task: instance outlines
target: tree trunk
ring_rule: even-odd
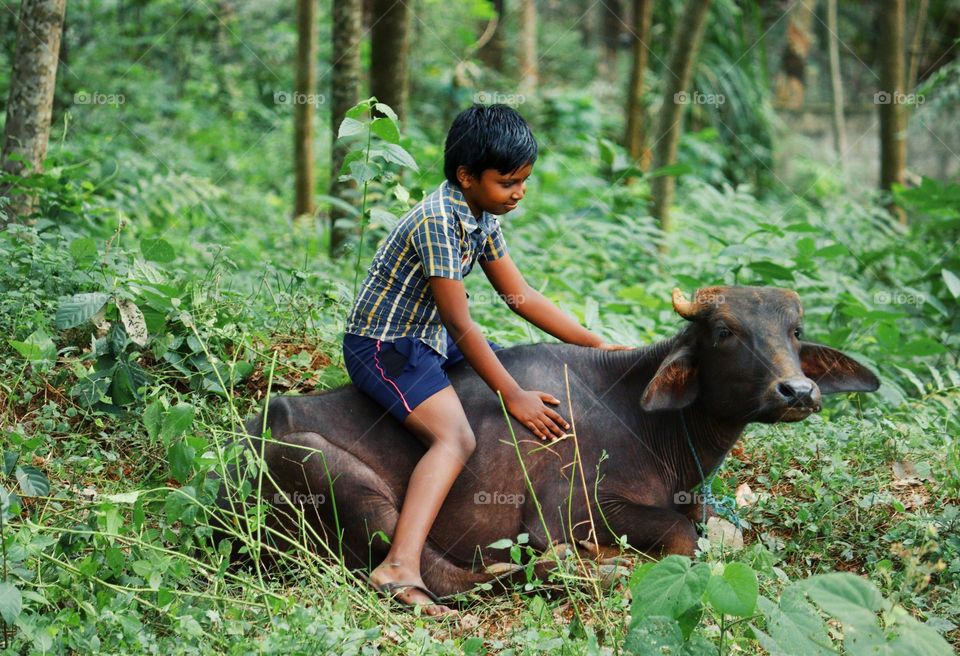
[[[234,54],[231,42],[231,34],[236,22],[236,11],[232,0],[219,0],[217,4],[217,13],[210,18],[215,21],[214,27],[216,36],[215,59],[215,75],[219,91],[218,95],[221,111],[230,116],[234,115],[235,100],[239,95],[234,83]]]
[[[535,94],[538,84],[537,37],[537,16],[535,0],[522,0],[522,7],[520,33],[520,49],[519,66],[521,79],[519,87],[522,94]]]
[[[316,90],[317,31],[316,8],[316,0],[297,0],[298,41],[296,71],[296,88],[292,98],[294,113],[294,147],[295,193],[294,218],[306,215],[312,216],[315,210],[314,197],[314,164],[313,141],[314,102]]]
[[[880,185],[882,189],[891,190],[894,183],[903,184],[906,162],[906,131],[904,105],[904,48],[903,27],[905,19],[905,0],[882,0],[879,6],[880,16],[880,41],[882,45],[880,57],[880,93],[875,97],[879,107],[881,152],[881,174]],[[889,208],[902,224],[906,223],[906,214],[891,202]]]
[[[837,0],[827,0],[827,14],[828,42],[832,96],[832,122],[834,141],[838,164],[842,170],[845,165],[844,160],[847,149],[845,128],[843,88],[840,67],[837,10]]]
[[[410,16],[409,1],[385,0],[374,0],[371,31],[370,91],[379,101],[391,106],[402,120],[406,115],[408,95],[408,39]]]
[[[347,111],[358,102],[360,83],[360,51],[362,10],[361,0],[334,0],[332,15],[332,62],[330,86],[331,92],[331,172],[329,188],[329,195],[349,202],[348,185],[339,181],[340,172],[347,152],[347,146],[336,141],[339,127]],[[334,205],[330,208],[330,249],[332,258],[338,256],[346,236],[345,231],[336,225],[337,220],[345,217],[345,213]]]
[[[779,105],[786,108],[795,109],[802,107],[805,93],[805,68],[812,41],[811,31],[816,0],[799,0],[790,8],[786,31],[786,38],[781,61],[781,69],[776,78],[776,98]]]
[[[919,0],[916,23],[910,49],[908,71],[906,81],[906,87],[911,93],[915,92],[918,79],[920,57],[923,51],[922,47],[924,30],[926,25],[929,1],[927,0]]]
[[[490,69],[502,74],[504,70],[504,62],[505,40],[504,29],[505,11],[505,4],[504,0],[490,0],[492,6],[496,14],[496,25],[493,32],[486,44],[480,48],[478,55],[479,59]]]
[[[679,100],[680,96],[687,95],[697,54],[702,41],[706,20],[712,0],[687,0],[672,40],[667,68],[674,75],[666,75],[666,90],[658,119],[652,166],[655,170],[674,163],[682,129],[683,114],[686,102]],[[673,196],[675,181],[673,176],[655,177],[651,184],[652,205],[651,214],[659,220],[661,228],[665,231],[670,229],[669,209]]]
[[[647,67],[650,48],[649,38],[651,27],[654,0],[633,0],[632,51],[632,65],[628,96],[625,142],[631,161],[639,163],[639,168],[646,171],[649,167],[649,152],[646,147],[646,114],[643,100],[645,71]]]
[[[601,2],[602,26],[602,44],[601,73],[604,78],[611,81],[617,80],[617,59],[620,37],[623,26],[621,0],[605,0]]]
[[[8,174],[23,176],[29,168],[33,172],[41,171],[47,151],[58,60],[66,0],[22,0],[18,24],[16,53],[13,62],[2,155],[3,169]],[[22,217],[30,213],[34,200],[31,195],[11,199],[11,218]],[[10,187],[0,188],[0,195],[10,194]],[[9,157],[15,153],[24,158],[26,163]]]
[[[594,41],[594,24],[595,14],[594,10],[596,3],[592,0],[585,0],[581,5],[580,17],[577,23],[580,33],[581,44],[584,50],[590,49]]]

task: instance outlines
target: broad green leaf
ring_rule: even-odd
[[[3,467],[2,471],[4,476],[9,476],[13,471],[19,459],[20,454],[16,451],[6,450],[3,455]]]
[[[759,609],[766,619],[770,641],[780,649],[777,653],[788,654],[802,654],[812,656],[825,656],[836,652],[828,635],[826,625],[811,605],[806,600],[801,589],[794,584],[784,589],[778,605],[763,596],[758,598]],[[769,651],[774,652],[771,646],[761,639],[761,644]]]
[[[15,474],[18,482],[22,491],[25,496],[46,496],[49,491],[49,482],[46,476],[37,468],[31,465],[20,465],[16,467]]]
[[[374,104],[374,109],[388,117],[394,121],[399,120],[398,116],[392,108],[388,105],[379,101]]]
[[[367,128],[366,124],[353,118],[347,117],[342,122],[339,128],[337,138],[339,139],[365,133]]]
[[[640,617],[658,615],[677,619],[686,611],[699,602],[706,588],[710,575],[710,567],[703,563],[692,566],[689,558],[677,555],[670,555],[659,562],[646,574],[632,590],[631,617]]]
[[[803,583],[803,587],[813,601],[826,612],[846,625],[861,628],[877,625],[876,613],[883,609],[884,603],[882,595],[873,583],[866,579],[847,572],[838,572],[814,576]]]
[[[513,545],[513,541],[509,539],[504,538],[496,541],[486,546],[491,549],[505,549],[510,547]]]
[[[943,344],[929,337],[919,336],[902,345],[899,351],[899,355],[908,355],[921,357],[926,356],[943,354],[947,349]]]
[[[81,266],[89,263],[95,259],[98,253],[96,242],[91,238],[84,237],[73,240],[69,246],[69,251],[76,264]]]
[[[767,280],[779,280],[790,281],[794,280],[793,272],[789,269],[781,265],[767,261],[756,261],[748,264],[749,268],[757,275]]]
[[[195,456],[195,450],[187,444],[185,440],[177,440],[172,444],[168,450],[168,459],[172,474],[181,484],[185,484],[189,478],[192,468]]]
[[[693,635],[686,641],[676,620],[661,616],[637,617],[631,624],[623,648],[624,653],[640,656],[649,656],[667,654],[678,656],[714,656],[717,650],[703,636]]]
[[[17,508],[19,507],[19,497],[13,492],[8,491],[3,485],[0,485],[0,515],[5,521],[11,517],[16,512],[18,512]]]
[[[944,281],[949,291],[955,299],[960,299],[960,277],[959,277],[951,271],[947,269],[942,269],[941,274]]]
[[[22,597],[19,589],[7,582],[0,582],[0,615],[8,626],[14,624],[18,618],[22,610]]]
[[[57,310],[55,319],[56,327],[61,330],[77,327],[93,318],[104,306],[110,298],[108,294],[99,292],[78,294],[62,300]]]
[[[376,148],[371,148],[371,155],[377,155],[381,157],[386,161],[392,163],[408,168],[416,172],[419,170],[415,160],[407,151],[397,144],[385,143]]]
[[[174,438],[181,436],[190,429],[193,423],[196,411],[193,405],[186,403],[180,403],[169,408],[163,420],[160,436],[166,444]]]
[[[87,407],[91,407],[99,402],[110,386],[111,378],[104,372],[98,372],[80,380],[71,388],[70,394],[79,400],[81,404]]]
[[[164,412],[162,404],[160,400],[155,400],[146,407],[143,416],[143,422],[150,440],[153,442],[157,441],[160,437]]]
[[[358,185],[362,185],[377,177],[380,171],[378,166],[374,163],[370,163],[358,160],[350,163],[349,168],[350,169],[349,178],[355,180]]]
[[[161,238],[145,238],[140,241],[140,246],[141,252],[145,259],[153,262],[162,263],[167,263],[171,262],[175,259],[176,254],[172,246],[165,240]]]
[[[756,574],[747,564],[732,562],[725,566],[722,576],[712,575],[709,581],[706,592],[706,599],[720,613],[742,617],[747,617],[752,614],[756,605],[759,587]]]
[[[389,230],[393,228],[398,223],[400,219],[390,212],[381,208],[375,207],[369,210],[371,220],[383,226]]]
[[[400,134],[396,124],[393,119],[386,117],[381,117],[372,121],[371,126],[373,133],[391,144],[398,144],[400,140]]]
[[[38,329],[31,334],[24,342],[13,340],[9,340],[9,344],[29,362],[32,364],[45,363],[51,363],[56,360],[57,350],[55,345],[50,336],[45,333],[42,329]]]
[[[935,629],[916,620],[910,613],[900,606],[895,606],[891,614],[894,622],[891,628],[896,637],[886,643],[890,649],[889,653],[899,656],[938,656],[942,654],[950,654],[952,650],[949,644]]]

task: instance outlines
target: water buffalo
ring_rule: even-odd
[[[575,464],[573,435],[545,444],[512,419],[518,445],[513,441],[498,399],[465,362],[451,368],[449,375],[462,401],[477,439],[477,447],[443,505],[424,549],[421,566],[425,585],[441,595],[463,591],[492,578],[483,565],[508,559],[489,544],[527,532],[531,547],[544,551],[553,543],[591,539],[598,545],[616,545],[620,535],[634,548],[653,554],[693,554],[696,544],[695,507],[684,494],[701,483],[700,469],[708,473],[718,466],[750,422],[800,421],[821,408],[821,394],[876,390],[880,382],[870,370],[838,351],[802,340],[802,308],[796,292],[756,287],[712,287],[699,290],[690,302],[674,290],[673,308],[688,323],[672,338],[635,350],[611,352],[562,344],[523,345],[499,351],[497,355],[523,388],[548,391],[564,401],[560,413],[572,421],[582,463]],[[397,422],[357,389],[348,386],[319,394],[271,399],[266,417],[258,416],[247,424],[252,451],[261,451],[277,489],[265,484],[263,495],[275,506],[275,525],[298,541],[319,536],[352,567],[376,566],[388,550],[382,536],[392,535],[409,475],[425,449]],[[221,492],[220,506],[240,499]],[[258,440],[264,425],[270,429],[270,440]],[[289,509],[302,510],[302,523]]]

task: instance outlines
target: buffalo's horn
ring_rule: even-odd
[[[695,320],[703,309],[701,303],[688,301],[684,296],[682,291],[678,288],[674,288],[672,296],[673,307],[677,314],[687,320]]]

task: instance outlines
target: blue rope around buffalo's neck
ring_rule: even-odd
[[[686,423],[683,408],[679,414],[685,437],[701,480],[700,486],[702,523],[706,526],[707,520],[707,506],[711,507],[717,514],[725,517],[738,527],[742,527],[744,524],[736,512],[736,500],[731,497],[717,498],[712,491],[712,484],[722,461],[711,472],[709,476],[705,476],[701,463]]]

